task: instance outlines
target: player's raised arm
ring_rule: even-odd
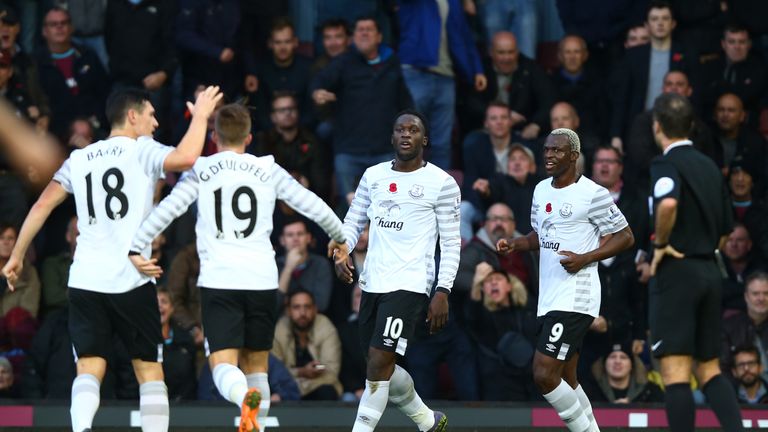
[[[164,171],[183,171],[191,168],[203,149],[209,118],[214,111],[218,102],[223,96],[218,86],[210,86],[198,95],[194,105],[188,102],[187,105],[192,115],[192,118],[188,130],[178,145],[165,159],[163,165]]]

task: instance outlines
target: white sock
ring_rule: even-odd
[[[390,381],[372,381],[366,380],[366,387],[360,401],[355,422],[353,427],[352,432],[372,432],[375,428],[385,409],[388,401]]]
[[[140,385],[140,406],[141,426],[142,432],[167,432],[169,425],[169,407],[167,387],[163,381],[150,381]]]
[[[585,393],[581,385],[580,384],[574,389],[578,397],[579,402],[585,414],[590,422],[590,432],[600,432],[598,425],[594,416],[590,401],[588,397]]]
[[[241,407],[245,397],[249,389],[246,378],[242,371],[237,367],[233,365],[225,363],[221,363],[214,368],[213,373],[213,379],[216,387],[222,396],[239,407]]]
[[[268,373],[254,373],[246,375],[247,384],[248,388],[256,388],[260,391],[261,397],[261,401],[257,419],[260,427],[261,432],[265,431],[266,418],[270,409],[271,395],[268,379]]]
[[[71,405],[70,412],[73,432],[81,432],[85,429],[92,427],[93,420],[100,403],[100,382],[93,374],[82,374],[77,376],[73,382],[71,393]]]
[[[390,380],[389,400],[394,404],[405,414],[415,422],[420,431],[427,431],[435,425],[434,412],[426,406],[415,390],[412,378],[404,369],[396,364],[394,372]]]
[[[543,395],[548,402],[553,406],[570,431],[575,432],[584,432],[589,430],[590,423],[582,408],[575,390],[568,385],[566,381],[561,380],[560,384],[550,393]]]

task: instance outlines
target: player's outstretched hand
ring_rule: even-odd
[[[514,241],[509,241],[503,238],[497,242],[496,247],[497,252],[503,255],[507,255],[515,250],[515,245]]]
[[[567,257],[559,261],[565,270],[569,273],[576,273],[589,263],[585,255],[576,254],[570,251],[561,251],[557,254]]]
[[[352,258],[349,254],[349,248],[345,245],[340,245],[337,243],[334,247],[330,247],[335,243],[332,239],[328,246],[328,252],[333,258],[333,266],[336,271],[336,276],[341,281],[345,283],[351,283],[355,281],[354,270],[355,272],[355,266],[352,262]]]
[[[146,260],[143,256],[139,255],[130,255],[129,258],[138,271],[143,274],[150,277],[158,277],[162,275],[163,271],[161,267],[157,265],[157,259],[152,259]]]
[[[655,248],[651,264],[650,273],[651,276],[655,276],[658,266],[664,257],[668,255],[679,259],[684,258],[684,254],[675,249],[670,245],[665,246],[667,247],[661,248]]]
[[[436,333],[443,329],[447,322],[449,310],[448,296],[445,292],[437,291],[430,302],[428,310],[427,321],[429,328],[430,334]]]
[[[7,280],[8,289],[12,292],[15,290],[15,284],[19,277],[21,273],[23,268],[23,264],[21,260],[12,255],[11,256],[6,264],[2,269],[2,274]]]
[[[193,106],[192,102],[187,102],[187,107],[193,116],[201,116],[207,119],[214,112],[219,101],[222,99],[223,95],[220,91],[219,86],[210,86],[198,94],[196,101]]]

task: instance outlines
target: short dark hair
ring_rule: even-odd
[[[19,229],[18,226],[8,221],[0,221],[0,235],[4,232],[9,229],[12,229],[17,237],[19,233]]]
[[[295,37],[296,33],[295,27],[292,21],[289,17],[284,16],[280,16],[275,18],[272,22],[270,29],[270,39],[274,34],[274,33],[282,30],[288,28],[290,28]]]
[[[671,14],[674,20],[674,13],[672,5],[669,1],[663,0],[651,0],[648,5],[646,12],[645,19],[647,22],[648,15],[652,9],[668,9]]]
[[[394,129],[394,126],[399,118],[404,115],[411,115],[417,117],[422,123],[424,127],[424,135],[429,143],[429,124],[427,118],[420,112],[412,108],[408,108],[401,111],[397,113],[392,123]]]
[[[299,223],[303,224],[307,233],[311,233],[309,225],[307,220],[304,218],[300,216],[291,216],[286,219],[285,220],[283,226],[281,230],[281,235],[282,235],[286,227],[294,224]]]
[[[727,23],[723,29],[723,41],[725,38],[726,33],[733,33],[746,32],[749,39],[752,39],[749,31],[743,24],[736,22]]]
[[[290,90],[277,90],[273,92],[271,101],[270,108],[273,106],[275,101],[282,98],[291,98],[297,106],[298,110],[298,100],[296,96],[296,93]]]
[[[287,294],[286,303],[289,306],[293,297],[300,294],[304,294],[308,296],[310,298],[313,305],[316,304],[315,301],[315,296],[309,291],[305,289],[301,288],[296,288],[298,289],[294,289],[290,290]]]
[[[747,343],[736,346],[731,352],[732,358],[739,354],[744,353],[750,353],[754,355],[759,361],[760,357],[760,353],[756,346],[750,343]]]
[[[683,138],[688,137],[692,128],[694,115],[690,101],[685,97],[672,93],[666,93],[657,97],[654,103],[653,110],[653,119],[658,122],[662,132],[669,138]]]
[[[48,14],[52,12],[60,12],[66,14],[69,20],[71,21],[71,15],[69,11],[67,9],[60,6],[54,6],[48,9],[47,9],[43,16],[43,26],[45,26],[45,21]]]
[[[320,31],[321,35],[326,29],[342,27],[346,35],[350,35],[350,31],[349,24],[345,19],[341,18],[331,18],[321,23],[320,27]]]
[[[375,16],[367,14],[359,16],[354,20],[354,26],[352,27],[356,28],[360,21],[370,21],[374,22],[375,25],[378,32],[381,32],[381,29],[377,20]]]
[[[623,153],[617,148],[613,146],[609,145],[599,145],[595,150],[593,154],[593,160],[596,160],[597,157],[597,153],[601,151],[613,151],[616,156],[620,164],[623,164]]]
[[[110,95],[106,102],[106,117],[111,127],[123,126],[128,110],[133,109],[139,112],[143,111],[145,102],[149,102],[151,97],[150,93],[142,89],[136,88],[127,88],[117,90]]]
[[[510,109],[510,105],[502,101],[494,100],[490,102],[489,102],[486,108],[486,112],[487,112],[489,108],[493,107],[504,108],[508,110]]]

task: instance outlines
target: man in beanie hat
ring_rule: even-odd
[[[663,391],[655,384],[647,380],[645,365],[632,353],[632,341],[628,340],[624,342],[612,344],[609,353],[594,364],[592,370],[598,388],[588,393],[592,400],[598,402],[622,403],[645,402],[663,402]]]

